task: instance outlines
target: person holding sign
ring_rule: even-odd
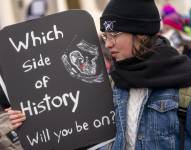
[[[0,149],[3,150],[21,150],[23,149],[20,143],[19,138],[17,134],[14,130],[22,124],[21,121],[25,120],[25,115],[23,114],[19,111],[15,111],[11,110],[10,105],[0,85],[0,99],[1,97],[0,104]]]
[[[176,150],[183,147],[187,150],[191,142],[191,136],[190,127],[187,123],[191,121],[189,115],[191,111],[191,105],[187,105],[187,109],[186,124],[182,131],[178,129],[180,124],[178,116],[180,96],[179,89],[191,86],[191,62],[187,56],[179,54],[175,49],[171,47],[168,40],[157,34],[160,29],[160,16],[154,0],[111,0],[106,7],[100,20],[102,35],[105,42],[105,46],[109,49],[113,58],[114,62],[113,68],[111,72],[111,76],[115,84],[113,88],[114,104],[116,107],[116,121],[117,131],[115,140],[112,144],[112,150],[140,150],[143,146],[145,150],[164,149],[164,150],[171,149]],[[179,135],[183,134],[184,133],[185,146]],[[102,149],[107,149],[103,147]]]

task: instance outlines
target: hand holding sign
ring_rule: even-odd
[[[13,129],[15,129],[21,126],[24,120],[25,122],[26,118],[25,114],[20,111],[16,110],[12,110],[12,108],[8,108],[4,110],[9,114],[9,118],[11,123],[13,127]]]

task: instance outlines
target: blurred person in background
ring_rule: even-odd
[[[29,5],[27,11],[26,20],[30,20],[40,18],[46,15],[46,14],[48,7],[47,0],[32,0]]]
[[[102,36],[105,41],[105,46],[109,49],[114,61],[114,66],[111,72],[111,76],[114,82],[113,97],[115,107],[117,131],[115,141],[101,148],[101,150],[111,149],[114,150],[139,150],[143,149],[148,150],[154,150],[158,149],[163,150],[167,150],[190,149],[191,143],[191,127],[188,122],[191,122],[191,95],[189,95],[185,105],[181,105],[182,99],[181,100],[182,94],[187,92],[180,92],[180,89],[190,89],[191,83],[191,61],[186,55],[181,55],[172,47],[167,39],[157,33],[160,31],[160,18],[158,10],[155,4],[154,0],[110,0],[110,1],[104,11],[100,20]],[[184,118],[180,118],[178,114],[185,111],[187,112]],[[178,108],[184,108],[182,110]]]
[[[179,53],[188,55],[191,59],[191,33],[191,27],[189,26],[190,18],[180,15],[172,5],[168,4],[167,4],[163,6],[161,14],[162,14],[162,21],[163,25],[162,32],[163,36],[164,36],[170,41],[171,45],[177,49]]]

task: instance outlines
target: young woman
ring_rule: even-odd
[[[113,89],[114,103],[116,110],[116,121],[117,131],[115,140],[112,144],[112,150],[178,150],[180,146],[179,117],[178,119],[179,93],[179,89],[191,86],[191,61],[185,56],[178,53],[175,49],[171,47],[168,41],[164,37],[157,35],[160,28],[160,18],[158,10],[155,4],[154,0],[111,0],[104,11],[100,20],[101,26],[102,36],[105,41],[105,45],[110,51],[114,61],[114,65],[111,71],[111,76],[115,84]],[[191,133],[186,133],[187,142],[183,147],[187,150],[189,149]],[[189,108],[191,112],[191,104]],[[185,128],[191,128],[188,126]]]
[[[179,120],[177,115],[179,102],[179,89],[190,86],[191,84],[191,61],[185,56],[180,54],[170,46],[169,42],[164,38],[157,35],[160,28],[160,17],[156,6],[153,0],[110,0],[101,17],[101,31],[104,32],[102,36],[105,41],[105,45],[110,51],[114,61],[114,65],[111,72],[111,76],[114,82],[113,96],[116,114],[116,123],[117,131],[115,141],[111,144],[101,148],[102,149],[123,150],[178,150],[180,143]],[[189,149],[191,133],[186,131],[185,150]],[[188,107],[188,113],[191,109],[191,106]],[[14,125],[20,125],[19,121]],[[189,127],[186,123],[186,128],[190,128]]]

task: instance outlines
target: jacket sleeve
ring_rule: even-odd
[[[10,104],[1,86],[0,87],[0,107],[5,109],[6,108],[10,107]]]
[[[17,133],[14,131],[10,121],[9,118],[8,114],[5,111],[1,110],[0,111],[0,150],[23,150],[23,148],[21,144]]]

